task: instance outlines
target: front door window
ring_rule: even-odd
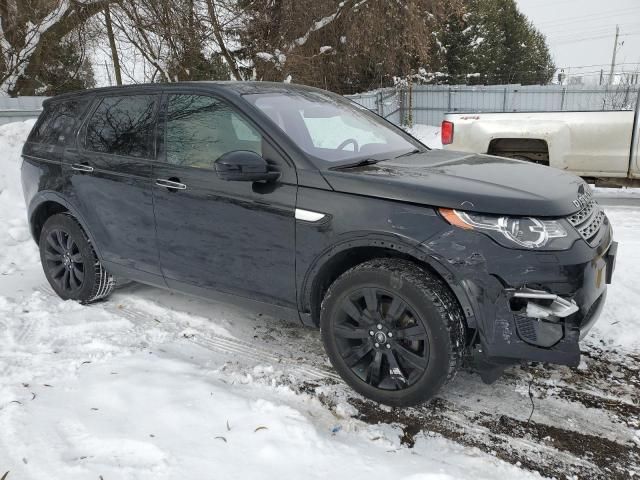
[[[201,95],[191,95],[182,94],[170,96],[167,112],[165,145],[167,158],[167,162],[174,165],[213,169],[213,164],[220,156],[231,151],[242,150],[247,150],[262,154],[262,139],[260,134],[246,121],[226,104],[213,97]]]

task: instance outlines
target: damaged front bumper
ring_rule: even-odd
[[[607,286],[611,282],[618,246],[612,239],[612,231],[607,220],[600,233],[598,242],[593,247],[580,239],[567,251],[542,252],[506,249],[480,234],[452,231],[438,240],[430,239],[430,250],[442,252],[438,256],[441,262],[446,261],[460,294],[464,295],[469,307],[465,309],[469,326],[476,330],[478,341],[472,347],[476,365],[485,381],[494,381],[506,366],[523,361],[536,361],[575,366],[580,362],[579,342],[587,333],[599,317],[605,303]]]

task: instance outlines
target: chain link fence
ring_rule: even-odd
[[[640,85],[622,85],[587,87],[554,85],[534,86],[506,85],[478,86],[430,86],[421,85],[398,88],[386,88],[347,97],[359,104],[374,111],[394,123],[404,125],[423,124],[439,126],[446,112],[462,112],[477,113],[481,112],[574,111],[633,110],[638,100]]]

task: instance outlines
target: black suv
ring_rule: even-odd
[[[63,298],[88,303],[107,297],[118,279],[127,279],[209,298],[241,302],[263,312],[319,328],[330,362],[350,386],[369,398],[391,405],[410,405],[429,399],[452,377],[466,357],[487,382],[497,378],[506,366],[525,359],[577,366],[580,358],[579,340],[600,315],[617,251],[609,221],[580,178],[556,169],[504,158],[431,150],[400,129],[343,97],[313,88],[262,82],[227,83],[198,82],[109,88],[62,95],[46,101],[43,112],[23,148],[22,180],[33,237],[39,244],[45,274],[53,289]]]

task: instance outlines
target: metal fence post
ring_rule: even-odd
[[[503,93],[503,107],[502,111],[505,112],[506,112],[507,94],[507,87],[505,87]]]
[[[630,86],[627,86],[627,89],[626,89],[624,98],[622,106],[623,106],[623,109],[626,105],[628,100],[630,90]]]
[[[399,121],[400,125],[404,125],[405,119],[405,91],[404,87],[402,87],[398,90],[399,100],[399,105],[398,109],[399,113]]]
[[[407,123],[410,128],[414,127],[413,126],[413,86],[411,78],[409,81],[409,97],[408,118]]]

